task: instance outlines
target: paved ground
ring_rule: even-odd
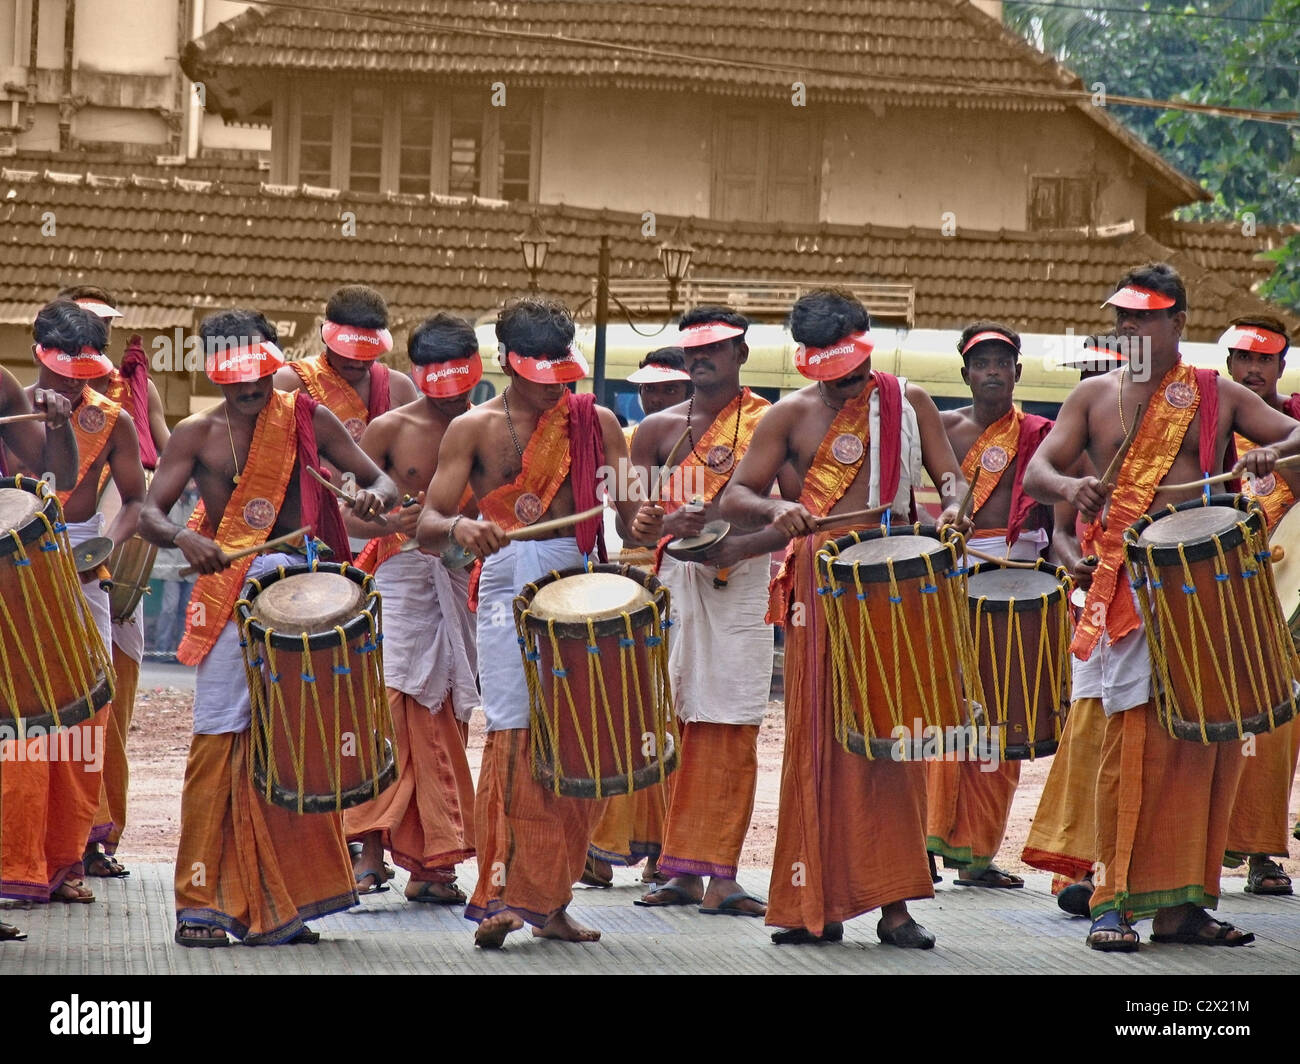
[[[1204,975],[1293,974],[1300,969],[1300,898],[1254,898],[1241,892],[1241,880],[1226,880],[1222,912],[1232,922],[1257,933],[1255,946],[1232,949],[1145,945],[1137,955],[1101,955],[1084,948],[1085,922],[1060,913],[1049,893],[1050,876],[1030,874],[1025,890],[977,890],[940,884],[935,900],[915,903],[913,913],[939,937],[932,953],[901,951],[876,942],[874,914],[850,923],[843,944],[811,947],[774,947],[760,920],[702,916],[687,908],[652,911],[632,906],[635,873],[619,868],[613,890],[577,889],[573,913],[605,933],[600,944],[578,946],[533,940],[525,931],[512,936],[503,952],[485,953],[471,946],[472,925],[456,910],[406,904],[401,897],[402,872],[390,892],[365,898],[360,907],[312,923],[325,936],[318,946],[186,950],[172,944],[174,921],[170,863],[135,862],[127,880],[92,881],[100,900],[94,905],[55,905],[2,913],[30,933],[27,942],[0,944],[0,971],[9,974],[419,974],[426,973],[767,974],[771,973]],[[742,882],[761,891],[768,877],[758,869],[742,871]],[[1145,940],[1150,923],[1138,925]]]

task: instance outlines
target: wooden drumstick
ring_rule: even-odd
[[[307,467],[307,472],[319,483],[332,493],[342,500],[350,502],[355,498],[348,494],[320,474],[315,468]],[[361,518],[358,514],[358,519],[369,521],[382,527],[387,527],[388,523],[387,518],[382,514],[367,518]]]
[[[662,491],[670,479],[673,471],[673,460],[682,444],[686,441],[690,433],[690,426],[688,422],[687,427],[681,434],[670,450],[664,464],[662,473],[652,486],[649,501],[656,504],[660,499]]]
[[[0,417],[0,426],[15,423],[38,420],[43,420],[47,417],[45,412],[31,412]]]
[[[599,514],[605,509],[606,504],[602,503],[585,511],[524,527],[508,533],[506,538],[512,541],[526,538],[532,534],[557,530],[572,526]]]
[[[1139,403],[1134,414],[1134,418],[1124,440],[1106,470],[1101,483],[1114,487],[1113,477],[1117,474],[1121,464],[1135,437],[1141,421],[1143,406]]]
[[[967,546],[964,552],[969,556],[984,561],[995,563],[1003,567],[1025,569],[1037,569],[1038,565],[1034,562],[1018,561],[993,555]]]
[[[1229,472],[1195,481],[1178,484],[1163,484],[1154,489],[1158,492],[1163,491],[1191,490],[1228,481],[1241,476],[1243,471],[1234,470]],[[1279,459],[1275,464],[1275,468],[1286,467],[1300,462],[1300,454]]]
[[[891,508],[889,504],[862,510],[831,514],[814,520],[814,530],[818,532],[846,523],[866,522],[878,517]]]
[[[977,465],[975,469],[974,474],[969,483],[968,488],[959,508],[958,517],[958,522],[967,517],[972,505],[975,491],[981,472],[982,467]]]
[[[257,545],[241,549],[229,554],[223,553],[227,562],[231,562],[277,547],[291,545],[293,541],[310,533],[311,526],[304,526],[295,531]],[[183,577],[192,575],[197,571],[191,566],[186,566],[180,570],[179,575]]]

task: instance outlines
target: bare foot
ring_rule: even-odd
[[[522,918],[508,909],[489,917],[480,923],[474,937],[475,945],[485,949],[500,949],[509,933],[521,929],[524,925]]]
[[[641,882],[646,883],[664,884],[669,882],[670,877],[665,874],[658,871],[657,864],[657,856],[648,858],[647,862],[641,877]]]
[[[601,932],[581,925],[572,920],[565,910],[561,909],[552,915],[542,928],[533,928],[533,934],[537,937],[572,942],[594,942],[600,940]]]

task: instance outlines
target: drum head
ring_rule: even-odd
[[[637,581],[621,575],[610,573],[581,573],[551,582],[538,590],[529,608],[530,614],[542,620],[568,623],[605,620],[625,612],[633,612],[652,600],[651,592]]]
[[[1270,546],[1280,546],[1285,550],[1282,559],[1272,564],[1276,591],[1283,616],[1293,630],[1300,619],[1300,506],[1293,506],[1272,530],[1269,538]]]
[[[1184,544],[1206,540],[1215,535],[1221,535],[1231,529],[1247,515],[1233,507],[1219,506],[1198,506],[1156,517],[1140,534],[1138,541],[1140,545],[1165,546]]]
[[[0,535],[6,535],[11,531],[23,528],[43,507],[43,501],[34,493],[14,488],[1,488],[0,493]]]
[[[919,558],[929,554],[946,553],[944,545],[934,538],[911,535],[899,535],[871,539],[850,546],[840,552],[837,560],[845,564],[882,565],[888,561],[900,561]]]
[[[328,631],[351,620],[361,612],[364,594],[360,584],[337,573],[311,572],[291,576],[278,580],[261,591],[252,602],[251,614],[254,619],[279,634],[310,634]]]
[[[1039,570],[1011,568],[997,568],[971,575],[968,581],[968,594],[972,601],[982,598],[1002,603],[1012,600],[1037,600],[1044,596],[1050,599],[1062,595],[1062,583],[1050,573]]]

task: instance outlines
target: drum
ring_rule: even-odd
[[[396,779],[393,739],[394,729],[385,691],[380,634],[380,597],[369,574],[351,565],[315,561],[309,565],[282,567],[263,577],[249,580],[236,607],[252,708],[250,768],[256,785],[269,802],[298,813],[337,812],[373,799]]]
[[[1192,500],[1145,517],[1124,532],[1129,568],[1145,626],[1155,682],[1157,710],[1162,724],[1176,737],[1203,742],[1241,740],[1246,734],[1267,732],[1291,719],[1295,712],[1300,664],[1279,606],[1261,510],[1243,496],[1223,495]]]
[[[935,529],[916,525],[852,533],[824,544],[815,557],[819,599],[826,610],[835,737],[848,751],[871,758],[888,757],[900,760],[933,759],[970,747],[972,715],[979,714],[978,674],[974,663],[961,538],[943,542]]]
[[[1300,638],[1300,505],[1293,505],[1270,532],[1269,541],[1274,556],[1273,567],[1273,578],[1282,615],[1286,621],[1294,642]]]
[[[594,799],[628,793],[663,781],[678,764],[678,736],[668,674],[669,592],[653,574],[627,565],[595,565],[590,568],[554,571],[524,587],[513,603],[530,701],[530,743],[534,777],[557,795]]]
[[[12,718],[17,738],[36,730],[69,727],[87,720],[112,698],[112,669],[108,655],[81,588],[58,499],[43,481],[14,475],[0,480],[0,685],[5,713]],[[2,716],[0,726],[10,727]]]
[[[1069,605],[1070,584],[1065,570],[1039,560],[1034,568],[1004,567],[990,562],[976,566],[968,577],[969,611],[985,711],[978,747],[985,752],[998,746],[1000,760],[1021,760],[1051,755],[1056,751],[1068,711],[1071,686],[1070,645],[1073,633]]]
[[[141,599],[149,590],[149,582],[158,550],[157,546],[137,535],[115,548],[106,563],[113,580],[109,593],[111,618],[117,622],[125,622],[131,619]],[[106,529],[121,506],[120,496],[111,478],[100,498],[100,510],[104,513]],[[145,470],[146,488],[152,482],[153,470]]]

